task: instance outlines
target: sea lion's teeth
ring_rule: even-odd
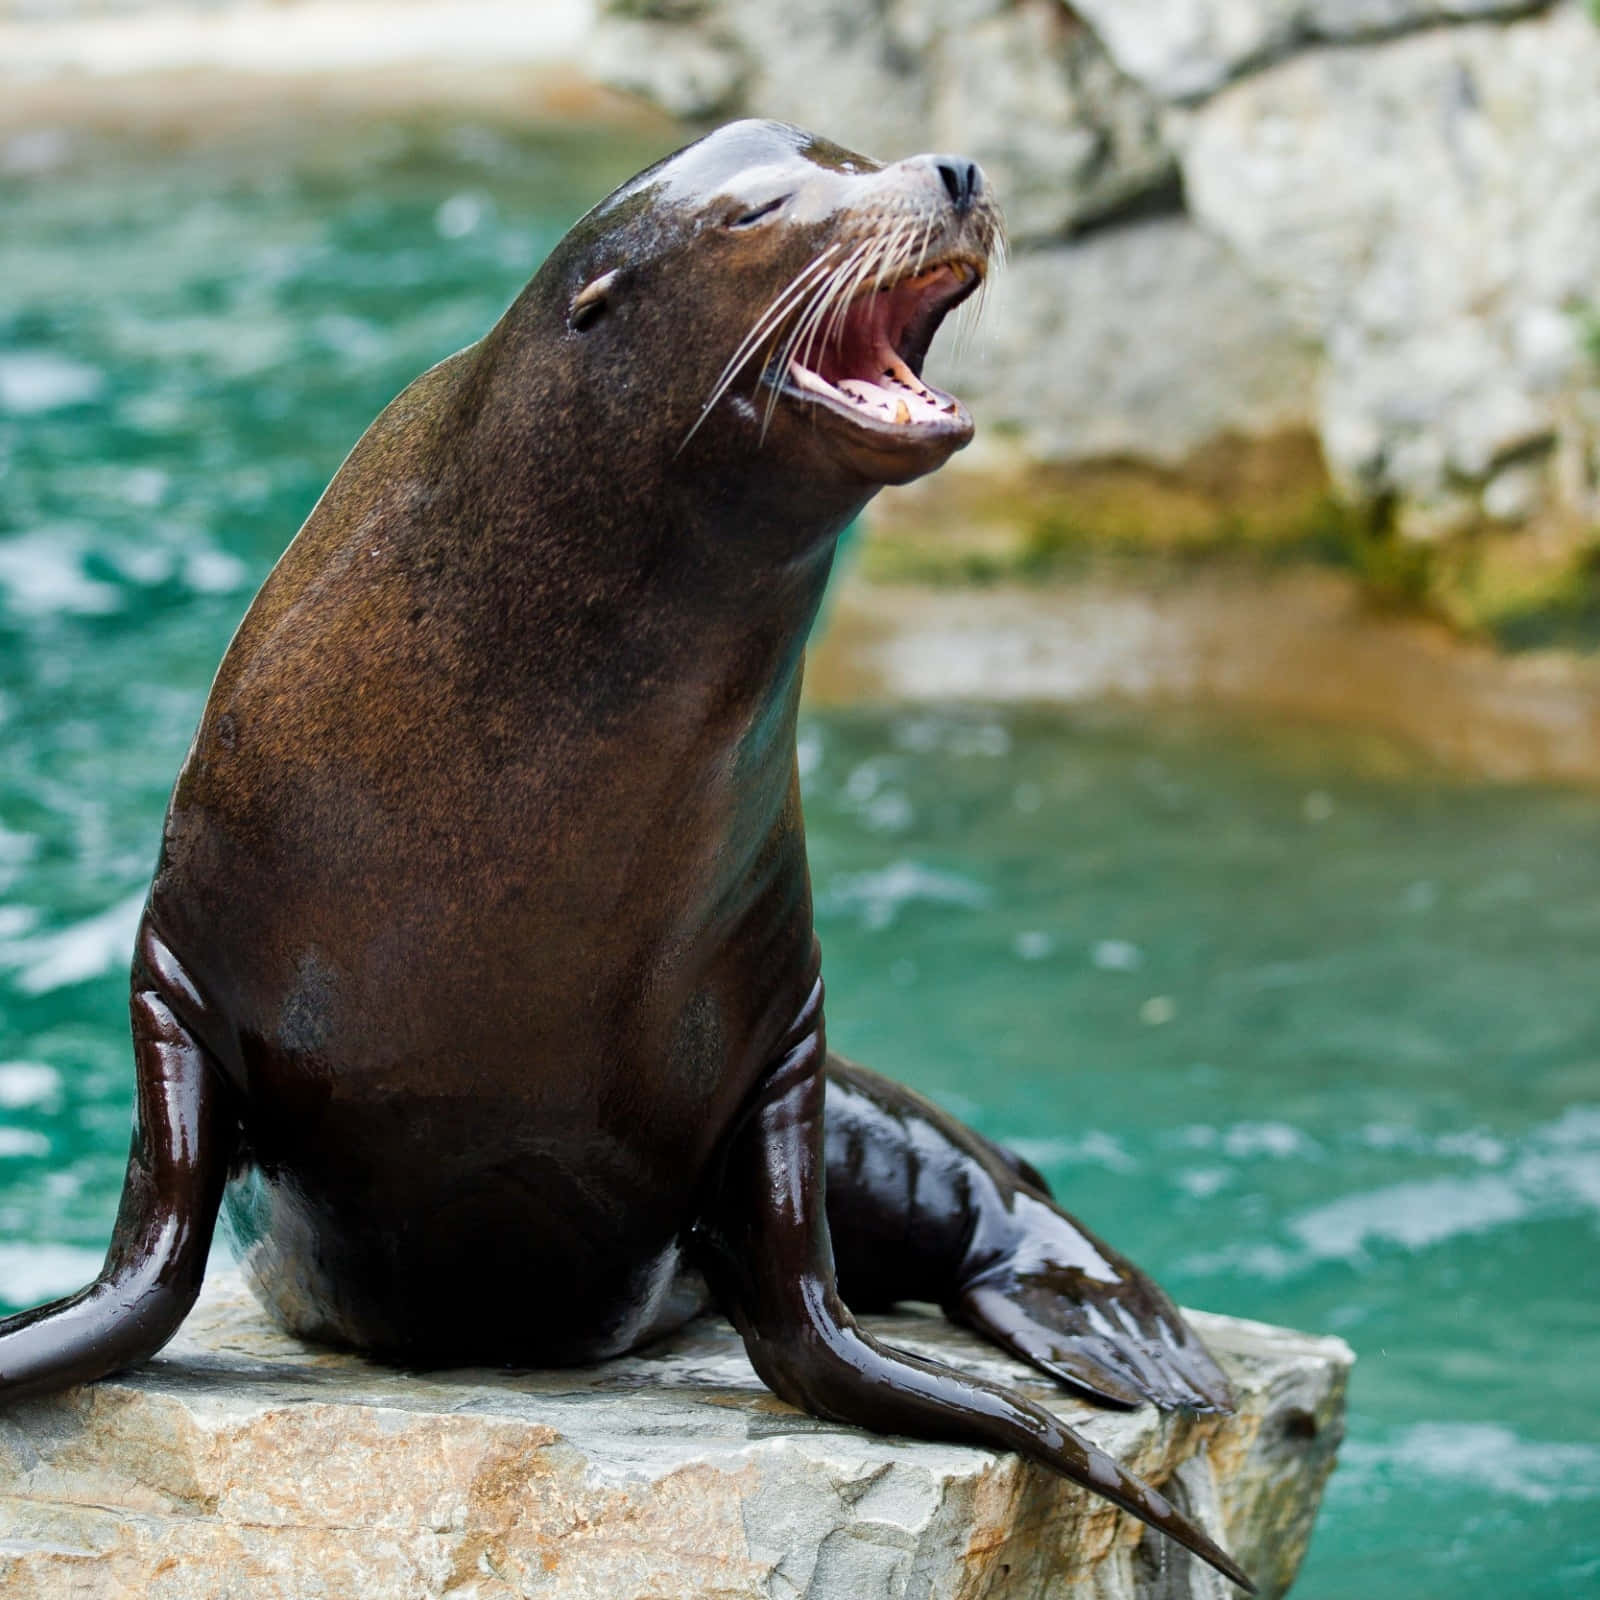
[[[789,377],[799,387],[824,395],[833,396],[840,392],[836,387],[819,374],[804,366],[797,360],[791,359],[789,367]]]
[[[933,397],[914,372],[896,355],[892,355],[890,362],[884,369],[884,376],[922,398],[932,399]]]

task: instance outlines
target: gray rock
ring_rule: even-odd
[[[848,0],[706,0],[688,19],[641,15],[638,0],[608,0],[588,54],[588,65],[604,82],[644,95],[676,114],[695,117],[760,114],[818,129],[839,142],[888,159],[930,147],[959,150],[980,160],[1003,195],[1013,238],[1024,241],[1057,235],[1171,180],[1176,168],[1161,127],[1159,102],[1114,67],[1095,35],[1056,0],[899,0],[870,7]]]
[[[1163,135],[1157,102],[1114,67],[1095,35],[1055,0],[1020,0],[1012,7],[939,39],[933,62],[933,146],[962,151],[979,160],[1002,198],[1011,237],[1021,244],[1060,235],[1174,179],[1177,165]]]
[[[853,0],[715,0],[691,27],[679,30],[685,48],[695,48],[694,40],[728,41],[746,63],[737,102],[721,109],[737,114],[757,114],[812,127],[843,144],[876,155],[899,156],[927,146],[933,85],[924,58],[924,35],[938,23],[909,7],[862,5]],[[603,39],[609,19],[597,33]]]
[[[1099,1500],[1013,1458],[977,1449],[881,1438],[802,1416],[759,1386],[731,1329],[706,1319],[654,1350],[591,1369],[525,1374],[480,1371],[409,1375],[300,1345],[271,1329],[232,1273],[217,1274],[179,1340],[157,1362],[121,1378],[14,1409],[0,1423],[0,1588],[9,1598],[293,1600],[394,1600],[697,1596],[871,1600],[889,1596],[1216,1599],[1227,1586]],[[1300,1560],[1340,1435],[1349,1350],[1343,1343],[1196,1313],[1195,1320],[1237,1385],[1241,1410],[1225,1422],[1091,1411],[929,1314],[872,1320],[907,1347],[1015,1382],[1044,1399],[1124,1460],[1167,1486],[1259,1576],[1265,1596],[1282,1594]]]
[[[614,15],[590,37],[584,52],[584,67],[608,85],[645,98],[675,117],[699,121],[737,112],[749,70],[748,57],[727,33],[717,29],[687,29],[674,17]]]
[[[633,79],[665,104],[784,115],[886,156],[917,147],[966,150],[989,168],[1024,256],[994,298],[995,320],[970,355],[939,367],[1006,436],[1005,460],[1080,461],[1107,454],[1169,466],[1211,439],[1313,425],[1339,486],[1358,499],[1394,496],[1403,532],[1445,539],[1481,521],[1600,520],[1600,373],[1584,342],[1600,307],[1600,26],[1573,0],[1084,0],[1070,8],[1045,0],[702,0],[687,21],[662,23]],[[1175,151],[1192,224],[1136,216],[1171,181]],[[1062,241],[1107,218],[1108,227],[1064,248]],[[611,12],[639,11],[644,0],[609,0]]]
[[[1521,23],[1442,30],[1375,46],[1313,52],[1239,83],[1176,120],[1189,201],[1199,219],[1229,241],[1252,273],[1280,289],[1289,308],[1328,354],[1319,423],[1330,465],[1346,484],[1367,493],[1391,491],[1422,507],[1458,499],[1514,461],[1546,454],[1569,432],[1568,452],[1593,454],[1577,395],[1595,382],[1581,350],[1579,315],[1600,290],[1600,29],[1575,3]]]
[[[1186,100],[1210,94],[1247,70],[1310,42],[1361,40],[1475,18],[1516,16],[1540,8],[1541,0],[1074,0],[1074,8],[1094,26],[1120,68],[1153,92],[1170,100]]]
[[[1183,216],[1170,216],[1091,233],[1074,244],[1026,253],[998,275],[969,346],[958,355],[960,340],[942,342],[928,366],[930,379],[961,394],[981,421],[977,462],[991,433],[1021,441],[1028,459],[1051,463],[1122,457],[1175,466],[1221,432],[1265,436],[1308,424],[1315,413],[1317,355],[1276,300],[1243,270],[1227,248]]]

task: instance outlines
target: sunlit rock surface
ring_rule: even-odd
[[[1183,138],[1188,198],[1200,221],[1230,244],[1255,278],[1273,286],[1326,352],[1320,429],[1329,460],[1345,479],[1376,492],[1394,492],[1422,512],[1481,495],[1491,516],[1522,521],[1545,495],[1566,499],[1600,519],[1600,387],[1584,333],[1600,302],[1600,27],[1574,4],[1514,24],[1441,29],[1380,45],[1312,52],[1244,80],[1193,113]]]
[[[1006,438],[1024,436],[1036,457],[1062,463],[1108,459],[1141,460],[1178,468],[1217,434],[1219,417],[1245,436],[1271,435],[1310,424],[1318,369],[1311,343],[1219,240],[1186,218],[1167,214],[1124,227],[1097,230],[1060,248],[1023,253],[995,282],[978,337],[935,348],[928,365],[929,379],[962,395],[987,426]],[[980,434],[976,450],[986,451],[992,441]]]
[[[1184,98],[1207,94],[1246,70],[1311,43],[1370,39],[1452,22],[1494,16],[1511,16],[1538,9],[1538,0],[1076,0],[1075,7],[1098,31],[1120,67],[1164,98]]]
[[[472,1372],[411,1376],[302,1346],[271,1329],[232,1272],[217,1273],[180,1338],[154,1364],[126,1377],[19,1407],[0,1418],[0,1590],[11,1600],[308,1596],[354,1600],[382,1597],[789,1597],[860,1600],[902,1596],[1210,1600],[1232,1591],[1222,1580],[1105,1503],[1016,1460],[972,1448],[884,1439],[802,1416],[758,1384],[731,1329],[710,1319],[648,1353],[593,1369],[531,1374]],[[1283,1593],[1297,1569],[1340,1437],[1349,1350],[1342,1342],[1197,1313],[1195,1320],[1238,1388],[1240,1412],[1223,1423],[1089,1410],[934,1316],[872,1319],[899,1344],[1026,1387],[1173,1495],[1236,1553],[1269,1597]]]

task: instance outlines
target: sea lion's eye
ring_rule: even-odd
[[[609,292],[618,276],[618,269],[613,269],[592,281],[575,296],[569,308],[569,324],[574,331],[584,332],[594,325],[609,307]]]
[[[787,203],[791,196],[787,195],[780,195],[756,208],[729,219],[726,226],[732,229],[746,228],[760,221],[775,212]]]

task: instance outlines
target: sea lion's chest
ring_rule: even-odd
[[[365,626],[301,613],[263,629],[248,620],[220,677],[171,810],[152,909],[209,1002],[209,1043],[242,1093],[259,1148],[312,1168],[362,1143],[361,1118],[410,1108],[421,1124],[445,1120],[476,1162],[511,1159],[531,1119],[578,1150],[593,1134],[656,1161],[691,1168],[703,1160],[808,991],[816,969],[804,848],[793,762],[793,694],[746,706],[694,660],[674,677],[636,640],[578,681],[563,676],[560,659],[521,660],[515,685],[495,681],[453,640],[418,643],[366,601]]]

